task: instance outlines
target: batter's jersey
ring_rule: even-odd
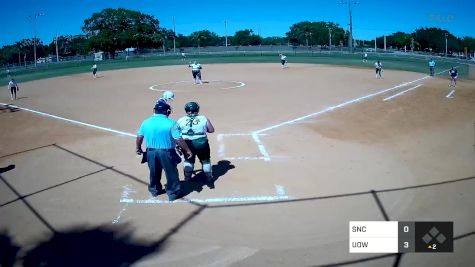
[[[195,116],[185,116],[179,119],[177,122],[180,132],[181,130],[182,137],[183,139],[188,140],[194,140],[200,138],[206,137],[208,120],[205,116],[199,115]]]
[[[202,67],[200,64],[191,64],[188,66],[192,68],[192,71],[198,72],[199,71],[203,68]]]
[[[10,89],[11,88],[17,87],[17,86],[16,82],[10,81],[8,84],[8,88]]]

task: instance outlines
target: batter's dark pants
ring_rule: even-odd
[[[17,91],[17,87],[12,87],[10,88],[11,92],[11,96],[12,95],[14,99],[16,99]]]
[[[147,149],[147,160],[150,172],[150,182],[148,188],[149,192],[153,194],[158,194],[162,186],[160,181],[161,179],[162,170],[164,169],[167,181],[166,191],[169,198],[173,198],[179,195],[181,190],[178,171],[177,166],[174,155],[171,153],[176,153],[174,149],[165,150],[159,149]]]

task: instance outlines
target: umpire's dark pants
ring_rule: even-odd
[[[162,169],[164,170],[166,175],[167,181],[166,191],[168,196],[173,198],[179,194],[181,189],[180,185],[179,176],[177,168],[177,164],[175,163],[173,158],[172,153],[177,153],[172,149],[152,149],[148,148],[147,151],[147,159],[150,172],[150,182],[148,187],[149,191],[153,194],[158,194],[162,186],[160,181],[161,179]]]

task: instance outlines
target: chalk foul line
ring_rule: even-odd
[[[421,86],[423,85],[421,84],[419,84],[406,90],[400,92],[394,95],[384,98],[383,101],[387,101],[394,98],[404,94],[405,93],[416,89]]]
[[[359,102],[363,100],[371,98],[375,96],[380,95],[385,93],[408,85],[413,84],[426,79],[430,78],[432,76],[425,76],[418,79],[411,81],[402,83],[392,87],[384,89],[380,91],[347,101],[343,103],[333,106],[324,109],[317,112],[306,115],[290,120],[261,129],[253,132],[253,133],[257,134],[261,134],[268,131],[287,125],[291,124],[313,117],[344,107],[351,104]],[[437,75],[445,72],[449,70],[444,70],[435,74]]]
[[[132,137],[136,137],[136,135],[129,133],[117,130],[92,124],[66,118],[42,112],[31,109],[18,106],[10,104],[0,103],[0,105],[4,105],[5,106],[30,112],[40,115],[60,120],[75,124],[76,124],[88,127],[105,131],[115,133],[120,135]]]

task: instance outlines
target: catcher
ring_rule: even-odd
[[[193,154],[191,157],[184,160],[184,172],[185,180],[190,180],[194,171],[195,155],[196,155],[202,164],[202,168],[207,178],[208,183],[213,183],[212,168],[210,158],[210,147],[208,142],[207,133],[214,133],[214,128],[210,120],[206,117],[202,115],[199,115],[200,106],[195,102],[188,102],[184,108],[187,115],[177,120],[178,127],[182,134],[182,138],[183,138]]]

